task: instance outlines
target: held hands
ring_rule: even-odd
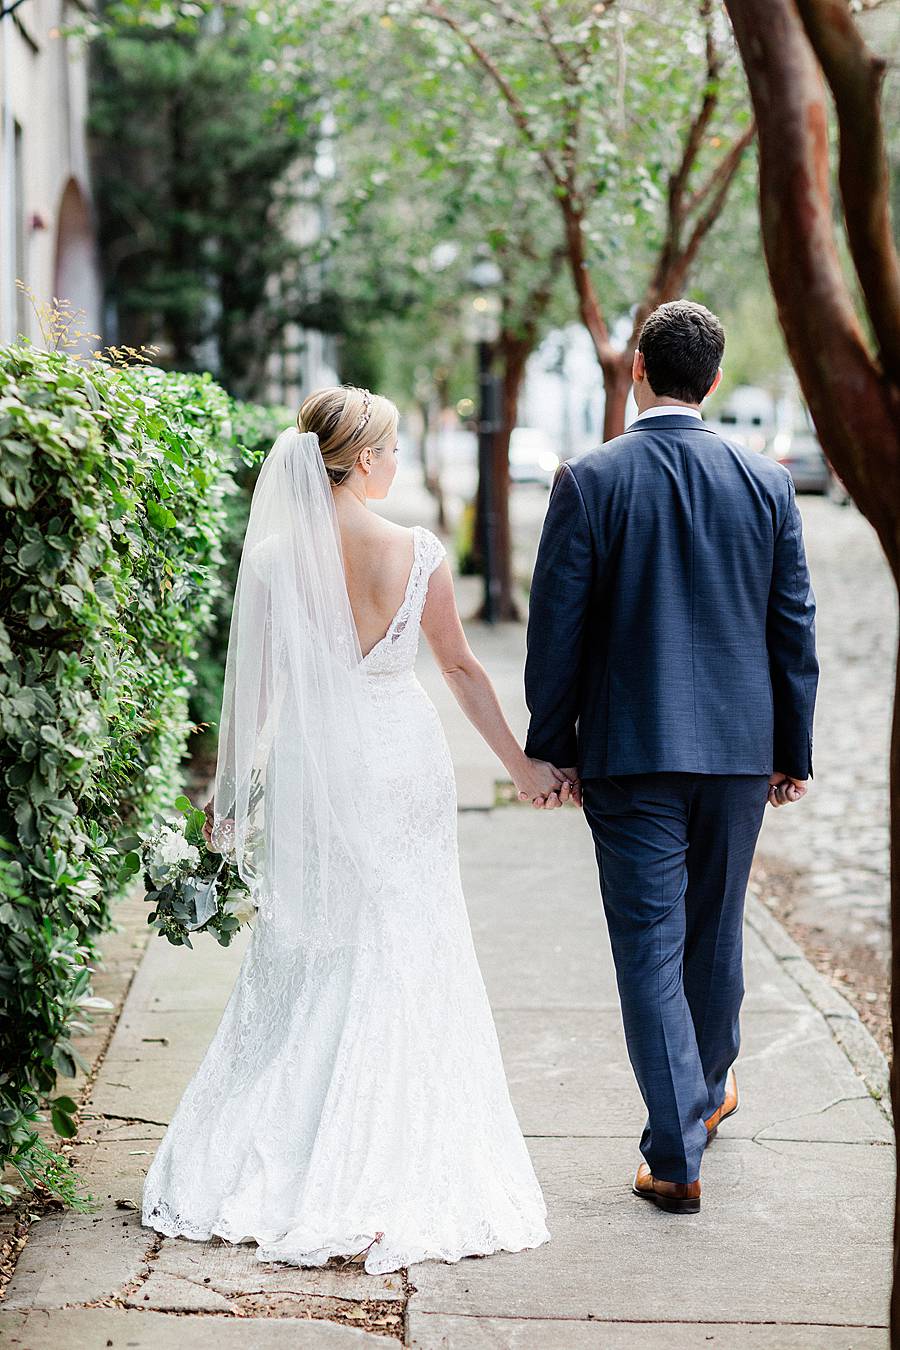
[[[214,824],[214,800],[212,799],[203,807],[206,818],[202,830],[203,835],[209,851],[215,853],[220,853],[222,850],[214,846],[212,842],[212,832]],[[226,819],[222,824],[226,828],[235,822]]]
[[[546,761],[526,758],[521,772],[517,774],[515,784],[519,801],[530,802],[535,809],[553,809],[567,803],[577,806],[581,805],[580,785],[576,769],[562,770]]]
[[[204,808],[205,820],[202,831],[209,852],[228,856],[233,845],[226,842],[224,849],[221,844],[223,834],[226,840],[233,839],[235,821],[228,817],[219,822],[220,837],[218,846],[212,843],[212,834],[215,822],[214,799],[211,799]]]
[[[807,792],[806,783],[802,780],[792,778],[785,774],[778,772],[774,772],[769,779],[768,804],[776,808],[786,804],[799,801]]]

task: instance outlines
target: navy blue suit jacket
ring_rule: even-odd
[[[553,485],[531,590],[525,687],[531,717],[526,753],[578,771],[582,777],[661,772],[709,774],[769,774],[775,769],[802,780],[812,775],[812,725],[818,673],[815,645],[815,609],[792,480],[782,465],[725,440],[691,416],[670,414],[638,421],[621,436],[563,465]]]

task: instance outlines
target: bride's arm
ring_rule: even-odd
[[[545,761],[529,759],[518,743],[505,717],[489,676],[470,648],[458,613],[451,571],[445,559],[431,576],[421,625],[443,676],[465,714],[503,764],[520,795],[530,800],[558,792],[561,801],[569,800],[570,793],[563,773]]]

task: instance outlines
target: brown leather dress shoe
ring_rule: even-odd
[[[637,1170],[633,1184],[633,1193],[652,1201],[660,1208],[673,1213],[697,1213],[700,1209],[701,1184],[699,1179],[688,1183],[673,1182],[656,1178],[652,1175],[650,1168],[646,1161],[642,1161]]]
[[[705,1122],[708,1131],[707,1144],[709,1144],[716,1135],[719,1124],[724,1120],[738,1111],[739,1101],[735,1072],[733,1066],[729,1071],[726,1081],[725,1096],[722,1104]]]

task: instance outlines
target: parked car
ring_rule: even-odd
[[[789,431],[779,431],[773,438],[770,454],[790,472],[797,492],[827,494],[830,488],[831,472],[814,430],[805,426]]]
[[[518,426],[511,433],[509,453],[510,476],[513,483],[537,483],[549,489],[560,463],[559,457],[548,434],[539,428]]]
[[[725,439],[760,453],[764,452],[768,436],[767,426],[762,417],[758,415],[750,415],[739,417],[729,410],[725,410],[720,416],[704,419],[706,426],[719,434]]]
[[[842,481],[834,471],[833,468],[830,468],[829,483],[827,494],[830,501],[837,505],[844,506],[850,506],[853,500]]]

